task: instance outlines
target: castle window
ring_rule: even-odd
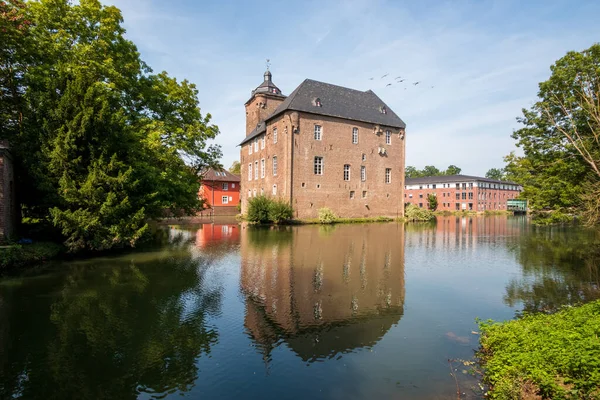
[[[272,194],[275,195],[277,194],[277,186],[275,183],[272,188]]]
[[[362,191],[362,198],[366,198],[367,196],[367,191]]]
[[[249,188],[248,193],[248,198],[251,198],[252,196],[252,192]]]
[[[361,181],[366,181],[366,166],[361,166]]]
[[[252,163],[249,163],[248,166],[248,180],[251,181],[252,179]]]
[[[277,128],[273,128],[273,143],[276,144],[278,140],[277,133],[278,135]]]
[[[265,158],[261,159],[261,178],[264,178],[265,176],[265,159],[263,159]]]
[[[320,98],[315,98],[313,101],[313,105],[317,107],[322,107],[322,106]]]
[[[390,184],[391,182],[391,168],[386,168],[385,171],[385,182],[386,184]]]
[[[258,138],[255,138],[254,141],[254,150],[255,152],[258,151]]]
[[[350,179],[350,166],[351,165],[347,164],[345,165],[344,166],[343,173],[343,177],[344,181],[349,181]]]
[[[278,166],[277,161],[277,156],[273,156],[272,160],[273,176],[277,176],[277,170]]]
[[[355,191],[350,191],[349,197],[351,198],[349,199],[354,199],[355,197]]]
[[[249,153],[247,154],[252,155],[253,151],[253,149],[252,151],[253,146],[252,142],[250,142],[248,147],[249,151]]]
[[[316,156],[315,158],[314,156],[314,174],[319,175],[323,175],[323,157]]]
[[[386,143],[387,145],[391,145],[391,131],[387,130],[385,134]]]
[[[352,131],[352,143],[354,144],[358,144],[358,128],[353,128]]]
[[[322,127],[319,125],[315,125],[314,130],[314,139],[320,141],[322,137]]]
[[[380,108],[380,112],[383,114],[387,114],[387,108],[385,106],[381,106]]]
[[[258,161],[255,161],[254,170],[254,179],[257,180],[258,178]]]
[[[366,154],[363,153],[362,156],[362,161],[366,161]]]
[[[261,140],[261,149],[264,149],[265,147],[265,137],[263,136]]]

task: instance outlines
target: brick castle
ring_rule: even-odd
[[[271,72],[265,71],[263,83],[253,90],[250,99],[245,103],[246,115],[246,137],[241,143],[241,212],[246,213],[249,198],[262,194],[290,201],[296,218],[316,218],[321,207],[328,207],[340,217],[402,216],[404,210],[405,124],[372,90],[360,91],[307,79],[286,97],[273,82]]]

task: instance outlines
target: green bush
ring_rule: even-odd
[[[281,200],[271,200],[271,203],[269,207],[269,220],[276,224],[287,221],[293,218],[293,209],[290,204],[285,201]]]
[[[15,245],[0,249],[0,271],[11,268],[22,267],[33,264],[40,263],[58,256],[63,248],[58,244],[50,242],[41,242],[28,245]]]
[[[479,322],[481,334],[480,342],[481,346],[478,356],[484,368],[484,381],[490,385],[489,398],[496,399],[521,398],[520,394],[533,390],[544,399],[600,399],[600,343],[598,336],[600,329],[600,300],[582,306],[568,307],[554,314],[530,314],[520,319],[503,323]]]
[[[405,209],[405,217],[410,221],[430,221],[436,218],[432,211],[423,208],[417,207],[419,206],[413,204],[409,204]]]
[[[573,221],[573,217],[558,210],[554,211],[546,212],[532,212],[532,222],[537,225],[551,225],[568,223]]]
[[[326,207],[318,209],[318,218],[320,223],[323,224],[331,224],[337,221],[337,217],[333,212],[332,210]]]
[[[293,218],[293,208],[285,201],[272,199],[263,195],[259,195],[250,199],[248,203],[248,210],[246,218],[249,222],[258,223],[280,223]]]
[[[263,195],[250,198],[248,202],[248,210],[246,218],[249,222],[260,223],[267,223],[270,221],[269,216],[271,201],[269,198]]]

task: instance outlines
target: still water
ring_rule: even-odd
[[[164,244],[152,249],[115,257],[57,263],[34,273],[0,279],[0,398],[36,399],[136,399],[164,398],[247,399],[456,399],[457,384],[464,398],[480,398],[476,379],[467,374],[458,360],[471,360],[478,343],[476,318],[505,320],[525,311],[549,311],[566,304],[599,298],[600,235],[577,228],[535,228],[522,217],[439,218],[436,224],[409,224],[388,223],[260,229],[224,223],[164,227]]]

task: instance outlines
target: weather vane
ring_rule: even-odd
[[[271,64],[270,63],[270,59],[266,59],[266,66],[268,72],[269,69]]]

